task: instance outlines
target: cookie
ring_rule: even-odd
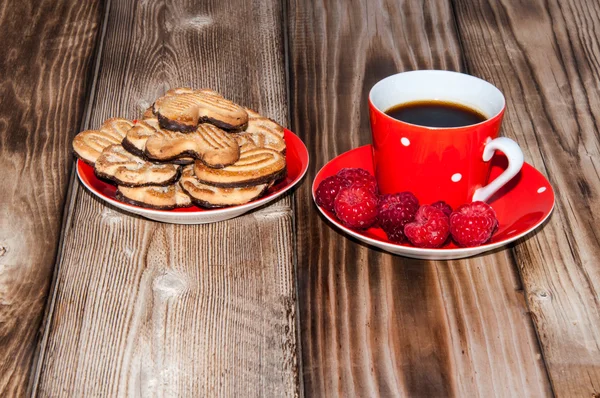
[[[155,134],[158,127],[157,119],[145,119],[145,120],[137,122],[128,132],[122,142],[122,146],[128,151],[144,159],[148,160],[145,154],[146,143],[149,137]],[[194,158],[188,157],[183,157],[176,159],[170,161],[173,163],[183,165],[191,164],[194,162]],[[152,125],[155,121],[157,125]]]
[[[200,123],[209,123],[226,130],[242,130],[248,122],[248,115],[244,108],[222,97],[219,93],[209,89],[193,90],[184,88],[172,89],[153,104],[153,112],[159,120],[160,126],[164,129],[183,132],[194,132]]]
[[[108,118],[102,125],[100,129],[102,131],[113,132],[117,134],[123,138],[127,132],[134,124],[131,120],[126,119],[122,118]]]
[[[116,193],[116,197],[119,201],[142,207],[163,210],[169,210],[184,207],[188,207],[192,205],[191,199],[182,189],[178,182],[165,186],[131,187],[119,186]]]
[[[155,128],[151,126],[148,122],[144,120],[145,121],[139,121],[128,131],[126,135],[122,141],[122,146],[128,151],[135,155],[143,158],[145,156],[144,154],[146,143],[149,137],[155,134],[156,130]]]
[[[183,87],[178,87],[180,88],[175,88],[168,90],[165,94],[165,96],[171,95],[171,96],[175,95],[186,94],[191,94],[200,90],[196,90],[191,88]],[[215,94],[219,94],[215,91],[210,89],[200,89],[203,91],[210,92]]]
[[[250,135],[239,134],[235,134],[234,136],[237,141],[240,148],[240,151],[244,151],[252,148],[256,148],[257,146],[254,141]]]
[[[254,144],[259,147],[272,149],[284,153],[286,148],[286,144],[284,138],[284,128],[272,120],[262,116],[256,112],[246,108],[249,117],[246,129],[238,135],[253,141]]]
[[[229,188],[217,187],[205,184],[199,181],[194,174],[192,165],[184,168],[179,183],[184,191],[191,197],[192,202],[198,206],[206,208],[212,208],[225,207],[245,204],[262,196],[269,188],[271,184],[261,184],[249,187]]]
[[[120,144],[128,130],[133,126],[132,122],[126,119],[118,118],[112,118],[105,121],[99,130],[89,130],[79,133],[73,140],[72,144],[76,156],[85,162],[93,166],[97,159],[105,148],[111,145]]]
[[[180,167],[172,164],[156,164],[145,160],[127,151],[120,145],[111,145],[104,149],[95,162],[95,172],[98,177],[112,181],[118,185],[130,187],[157,185],[163,186],[172,184],[179,178],[180,172]]]
[[[164,129],[156,130],[154,134],[148,137],[145,146],[144,153],[148,159],[159,161],[167,161],[184,157],[192,157],[199,160],[208,166],[214,168],[221,168],[233,164],[238,160],[240,155],[239,146],[235,138],[230,134],[211,124],[204,123],[199,125],[195,131],[190,133],[183,133],[165,130]]]
[[[153,110],[153,106],[149,106],[144,112],[142,116],[142,119],[147,120],[145,119],[150,119],[155,118],[155,116]]]
[[[269,183],[278,179],[285,175],[286,171],[286,161],[284,155],[277,151],[271,149],[254,147],[249,146],[248,148],[241,151],[239,160],[232,165],[219,169],[210,168],[200,161],[196,161],[194,167],[194,172],[197,178],[203,183],[219,187],[247,187],[265,183]]]
[[[155,116],[148,118],[144,118],[143,121],[144,122],[151,126],[153,128],[157,130],[161,128],[160,127],[158,120]]]

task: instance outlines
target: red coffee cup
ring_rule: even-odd
[[[484,80],[468,75],[450,71],[430,70],[421,70],[396,74],[379,81],[370,91],[369,104],[373,146],[373,157],[375,174],[381,193],[392,193],[404,191],[412,191],[424,205],[443,199],[454,208],[462,204],[477,200],[486,201],[519,172],[523,164],[523,155],[519,145],[509,138],[498,136],[505,109],[505,99],[499,89]],[[420,126],[395,119],[384,113],[398,104],[436,100],[464,105],[486,115],[487,119],[481,123],[460,127],[445,128]],[[508,168],[497,178],[488,183],[491,166],[491,160],[496,150],[503,152],[508,159]]]

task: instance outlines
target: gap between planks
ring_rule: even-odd
[[[304,386],[301,324],[301,314],[299,300],[298,275],[299,270],[298,263],[298,253],[299,247],[297,238],[298,222],[298,218],[296,202],[293,197],[290,199],[292,212],[292,245],[293,243],[292,257],[294,276],[295,312],[296,310],[297,366],[298,388],[299,397],[305,397]],[[284,65],[287,107],[287,116],[288,124],[291,129],[291,123],[293,116],[291,104],[291,69],[290,64],[289,25],[288,0],[283,0],[282,5],[281,30],[283,34],[284,56]],[[296,187],[292,189],[290,195],[294,195],[301,185],[308,180],[308,172],[299,182]]]
[[[76,169],[76,161],[72,161],[71,169],[67,194],[64,207],[57,253],[46,305],[42,322],[40,327],[42,333],[35,350],[32,364],[30,381],[28,385],[28,394],[32,397],[36,397],[42,367],[45,355],[48,338],[50,331],[49,325],[51,323],[56,301],[56,296],[58,292],[56,287],[65,241],[65,234],[67,227],[71,221],[75,207],[77,193],[81,186],[78,180]],[[106,34],[111,5],[112,0],[106,0],[103,18],[99,36],[97,40],[92,71],[92,82],[86,96],[85,114],[80,127],[80,132],[89,127],[92,111],[96,98],[96,87],[98,79],[104,40]]]
[[[544,350],[536,323],[534,322],[530,305],[525,293],[524,288],[523,278],[521,274],[517,259],[517,255],[515,251],[515,245],[527,238],[522,238],[515,242],[511,243],[507,249],[509,253],[510,262],[518,279],[520,286],[520,290],[523,291],[524,299],[524,304],[527,311],[527,316],[534,331],[539,351],[541,355],[543,367],[549,382],[550,391],[553,397],[555,396],[554,386],[549,371]],[[461,66],[464,73],[471,74],[467,59],[464,43],[463,35],[459,27],[459,21],[457,14],[456,0],[450,0],[450,5],[452,12],[455,31],[460,50]],[[549,221],[547,220],[538,228],[542,228]]]

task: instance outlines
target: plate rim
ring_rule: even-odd
[[[370,143],[344,152],[336,156],[324,164],[315,175],[312,182],[311,189],[311,193],[314,204],[325,218],[346,233],[366,243],[380,248],[385,247],[388,252],[399,254],[399,251],[404,251],[408,254],[433,256],[438,255],[441,260],[446,255],[458,255],[463,254],[466,256],[478,254],[499,248],[523,237],[536,229],[546,221],[552,213],[556,205],[556,198],[554,189],[546,177],[533,166],[525,161],[524,164],[530,167],[542,176],[547,183],[552,197],[552,205],[540,221],[524,231],[514,236],[508,237],[500,241],[473,247],[439,248],[421,248],[400,244],[391,243],[369,237],[361,233],[348,228],[332,217],[323,209],[317,205],[315,196],[316,188],[315,183],[317,179],[328,165],[335,160],[353,151],[362,150],[366,150],[372,146]]]
[[[288,129],[284,128],[285,133],[293,136],[292,139],[297,140],[296,150],[300,152],[301,171],[296,178],[284,186],[268,195],[250,202],[240,205],[211,209],[201,209],[184,212],[176,212],[172,210],[166,210],[152,209],[125,203],[109,197],[101,193],[85,181],[81,174],[80,166],[86,163],[79,159],[76,160],[76,171],[79,181],[91,192],[96,196],[112,205],[138,214],[142,213],[150,215],[166,217],[173,216],[188,218],[197,217],[203,215],[225,215],[231,212],[241,212],[252,209],[269,202],[277,198],[287,192],[299,183],[307,173],[310,163],[310,155],[306,146],[300,137]],[[302,162],[302,154],[306,155],[306,161]]]

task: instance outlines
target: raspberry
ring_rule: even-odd
[[[487,204],[479,201],[468,204],[461,205],[450,215],[450,230],[453,238],[458,245],[468,247],[477,246],[487,242],[491,237],[496,228],[498,223],[495,211]]]
[[[369,187],[373,193],[378,194],[378,188],[376,180],[369,172],[363,169],[359,168],[342,168],[336,175],[347,180],[352,184],[356,184],[365,185]]]
[[[443,201],[439,201],[432,204],[430,205],[432,206],[439,209],[440,210],[447,216],[449,217],[453,211],[452,207],[445,202]]]
[[[434,248],[442,246],[446,241],[449,235],[450,226],[448,217],[439,209],[430,205],[424,205],[419,208],[413,222],[406,224],[404,232],[409,241],[414,245],[418,247],[429,248]]]
[[[334,175],[327,178],[322,181],[319,185],[316,191],[315,195],[316,203],[320,206],[332,212],[334,211],[334,200],[337,195],[341,189],[350,185],[350,182],[338,176]]]
[[[408,223],[414,220],[415,215],[419,207],[418,199],[411,192],[402,192],[394,194],[381,196],[378,208],[378,221],[380,226],[386,233],[390,241],[397,242],[402,242],[404,239],[404,226]]]
[[[377,215],[377,210],[378,198],[367,186],[355,184],[341,189],[334,201],[335,212],[340,221],[347,226],[351,228],[362,229],[366,229],[370,227],[375,223]]]

